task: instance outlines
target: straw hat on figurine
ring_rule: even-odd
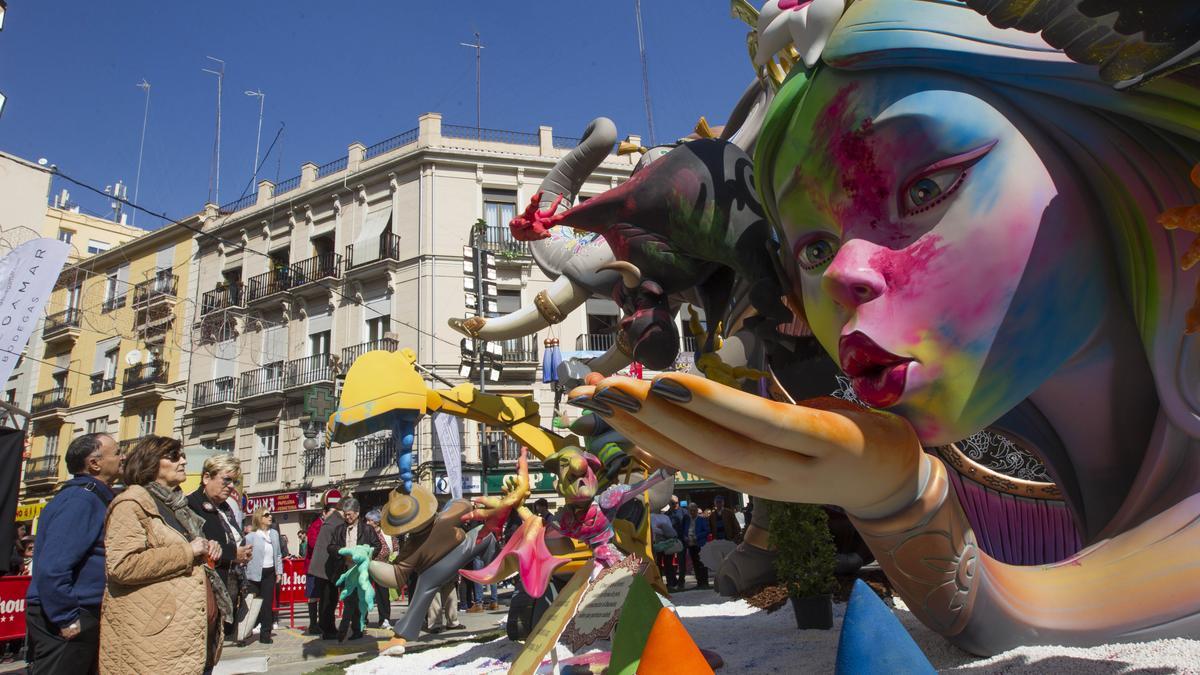
[[[380,527],[384,534],[391,536],[397,536],[421,529],[433,519],[438,509],[437,498],[426,488],[415,484],[408,494],[398,487],[392,490],[383,509]]]

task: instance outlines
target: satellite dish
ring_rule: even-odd
[[[128,366],[132,366],[137,365],[140,363],[142,355],[140,350],[134,349],[127,353],[125,360]]]

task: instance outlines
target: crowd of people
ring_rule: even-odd
[[[116,441],[108,434],[86,434],[73,439],[64,458],[71,476],[40,514],[37,554],[32,537],[20,529],[9,568],[31,574],[26,603],[26,657],[31,673],[146,672],[208,673],[217,664],[226,641],[245,645],[256,631],[258,640],[270,645],[275,624],[273,601],[288,552],[286,539],[274,525],[272,513],[261,507],[246,515],[233,497],[241,472],[239,460],[228,454],[213,455],[203,463],[199,487],[188,495],[180,488],[187,477],[187,458],[178,439],[145,436],[123,457]],[[375,609],[378,627],[389,628],[395,590],[376,586],[376,607],[359,607],[355,594],[343,601],[340,625],[334,623],[339,601],[336,583],[350,559],[337,553],[343,547],[370,545],[373,560],[404,563],[421,545],[419,538],[389,537],[381,531],[379,510],[363,513],[357,498],[329,498],[320,516],[299,536],[299,555],[307,560],[308,633],[330,640],[361,639],[359,614]],[[681,591],[690,568],[698,588],[708,588],[708,573],[699,552],[711,540],[739,541],[748,515],[727,507],[719,495],[708,510],[673,496],[665,511],[651,515],[652,542],[658,565],[669,588]],[[460,578],[444,586],[426,615],[424,629],[431,633],[460,628],[458,612],[474,613],[501,609],[499,589]],[[546,499],[537,499],[531,509],[549,522],[553,517]],[[417,575],[409,575],[401,583],[411,593]],[[112,488],[122,483],[119,496]]]

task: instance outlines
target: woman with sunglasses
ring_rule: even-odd
[[[204,537],[220,544],[221,554],[216,563],[216,573],[221,579],[230,597],[233,613],[237,614],[243,573],[240,567],[250,560],[252,549],[244,540],[239,523],[239,516],[235,514],[228,501],[232,491],[240,478],[240,461],[231,454],[221,453],[212,456],[205,460],[201,475],[201,485],[187,497],[189,507],[204,520],[203,529]],[[234,625],[232,613],[225,625],[224,633],[227,638],[232,635]]]
[[[278,531],[273,529],[273,515],[264,507],[259,507],[253,512],[253,531],[247,536],[246,540],[253,550],[251,559],[246,568],[246,576],[252,592],[258,596],[262,601],[259,617],[260,626],[259,641],[268,644],[272,643],[271,634],[274,621],[273,600],[277,580],[282,571],[282,551]]]
[[[232,615],[229,596],[213,565],[221,556],[221,546],[203,535],[204,519],[192,511],[180,486],[186,478],[187,459],[178,440],[152,435],[144,437],[126,458],[123,477],[128,488],[110,504],[105,534],[107,585],[102,604],[100,671],[107,673],[209,673],[220,657],[222,640],[221,619]]]

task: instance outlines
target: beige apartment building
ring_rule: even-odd
[[[274,509],[285,534],[292,535],[318,512],[320,494],[331,488],[358,495],[366,509],[382,503],[396,480],[395,449],[388,431],[348,444],[328,444],[305,414],[305,398],[324,388],[332,397],[340,374],[367,350],[413,348],[418,364],[453,384],[460,383],[460,336],[447,326],[449,318],[469,316],[464,297],[463,249],[477,220],[486,222],[486,246],[498,254],[498,310],[504,313],[528,304],[550,282],[529,256],[527,246],[511,239],[506,223],[528,202],[553,164],[578,141],[557,135],[548,127],[525,133],[443,125],[439,114],[426,114],[415,129],[373,145],[350,144],[346,156],[324,165],[304,164],[299,176],[274,184],[263,180],[253,196],[205,211],[195,270],[199,315],[193,325],[193,348],[182,434],[189,449],[233,451],[243,462],[245,490],[253,502]],[[460,419],[437,435],[428,417],[417,428],[416,479],[446,493],[441,442],[462,448],[467,494],[481,490],[479,429]],[[532,395],[542,404],[543,424],[550,425],[554,392],[540,377],[544,334],[504,343],[502,378],[487,384],[487,391]],[[554,328],[565,352],[589,347],[589,319],[605,333],[615,321],[616,305],[600,300]],[[593,196],[626,180],[637,157],[610,156],[589,179],[580,194]],[[501,444],[503,460],[515,460],[516,446],[490,431],[487,442]],[[486,482],[494,493],[502,476],[492,474]],[[305,433],[316,436],[304,450]]]

